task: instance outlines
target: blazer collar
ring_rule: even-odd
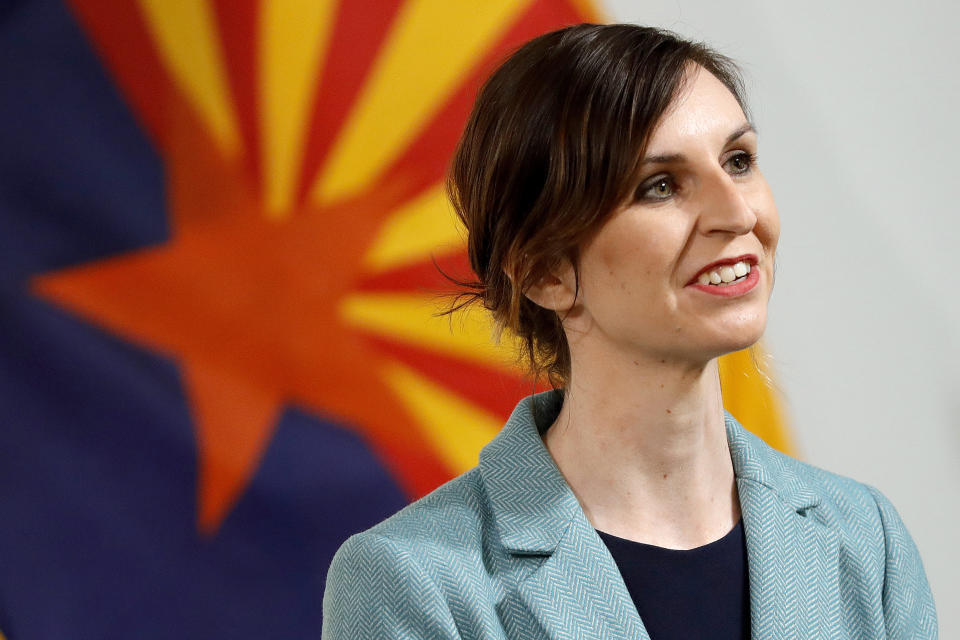
[[[501,542],[514,556],[546,556],[502,603],[505,611],[516,611],[518,615],[505,618],[525,633],[539,628],[537,637],[595,639],[612,637],[649,638],[611,555],[586,518],[575,497],[543,443],[538,424],[545,429],[559,412],[563,394],[553,390],[521,400],[501,432],[481,453],[479,467]],[[725,413],[725,426],[738,489],[747,546],[752,638],[784,637],[783,629],[796,629],[801,637],[828,637],[835,622],[832,610],[822,604],[832,602],[839,589],[838,536],[819,514],[807,518],[808,511],[820,503],[819,495],[797,472],[800,468],[742,427],[729,413]]]
[[[773,449],[761,439],[743,427],[730,413],[725,411],[725,422],[727,439],[735,475],[739,485],[745,480],[764,486],[799,513],[819,505],[821,501],[819,493],[814,489],[792,468],[784,463],[788,458]]]
[[[559,412],[563,399],[562,391],[554,390],[529,396],[519,402],[498,436],[480,452],[479,466],[501,540],[507,550],[522,554],[550,554],[555,549],[573,517],[581,512],[580,505],[543,443],[541,435]],[[800,515],[820,504],[820,496],[797,473],[783,463],[784,457],[747,430],[730,414],[725,411],[726,434],[736,477],[740,486],[746,481],[767,488]]]
[[[505,548],[511,552],[525,554],[551,554],[557,546],[571,520],[581,510],[578,501],[544,445],[535,416],[551,416],[544,426],[548,426],[559,411],[562,403],[562,392],[550,391],[530,396],[520,401],[498,436],[481,451],[479,458],[479,468],[492,509],[500,538]]]

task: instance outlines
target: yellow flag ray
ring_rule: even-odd
[[[407,0],[399,12],[357,101],[311,191],[311,198],[319,204],[328,204],[355,194],[367,186],[410,142],[456,89],[463,78],[504,32],[508,30],[516,16],[527,7],[531,0],[486,0],[482,2],[466,2],[446,0]]]
[[[261,0],[259,48],[262,151],[262,165],[264,169],[266,214],[272,219],[282,218],[289,212],[306,140],[305,132],[323,57],[326,51],[336,5],[335,0]]]
[[[765,370],[761,371],[754,363],[754,358],[763,368],[765,356],[763,344],[759,343],[750,348],[722,356],[719,360],[719,367],[724,407],[743,425],[762,438],[771,446],[791,455],[795,455],[794,447],[789,434],[779,396],[764,377],[771,375]]]
[[[212,11],[206,0],[139,0],[139,5],[163,61],[175,82],[211,132],[215,142],[225,156],[233,156],[239,151],[240,145],[236,116],[229,93],[219,40]]]
[[[515,373],[515,345],[505,334],[502,345],[492,344],[492,322],[484,309],[469,308],[451,317],[434,317],[441,304],[435,296],[410,294],[355,294],[345,299],[340,308],[341,315],[347,323],[377,335],[415,345],[430,351],[458,357]]]
[[[421,260],[432,255],[439,255],[463,248],[466,237],[466,231],[455,214],[443,187],[440,183],[394,213],[383,227],[376,241],[365,256],[366,265],[371,272],[383,271]]]
[[[494,437],[502,425],[502,418],[496,417],[477,407],[452,392],[398,363],[392,363],[384,368],[382,375],[387,384],[397,396],[417,422],[426,438],[432,443],[437,454],[455,476],[476,465],[480,449]]]

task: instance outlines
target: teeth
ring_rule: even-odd
[[[741,261],[731,266],[724,266],[712,271],[702,273],[698,279],[699,284],[705,285],[709,284],[716,285],[723,283],[729,283],[748,274],[751,269],[749,263]]]

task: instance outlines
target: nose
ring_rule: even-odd
[[[745,196],[744,187],[726,172],[719,169],[704,180],[702,191],[702,200],[700,208],[699,225],[701,232],[705,234],[725,233],[739,235],[749,233],[757,223],[757,215]]]

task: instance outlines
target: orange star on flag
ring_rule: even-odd
[[[167,174],[169,240],[163,244],[34,277],[31,291],[178,364],[193,420],[198,453],[197,522],[202,533],[213,534],[250,483],[284,406],[295,405],[359,430],[413,498],[474,464],[478,450],[496,431],[515,401],[532,390],[513,364],[512,348],[490,346],[489,321],[474,312],[449,323],[437,317],[436,289],[447,288],[432,266],[434,258],[460,276],[467,274],[462,235],[442,191],[443,173],[480,82],[504,53],[537,34],[585,18],[581,6],[557,0],[503,0],[479,4],[432,0],[287,3],[199,0],[189,2],[74,0],[71,5],[163,159]]]

